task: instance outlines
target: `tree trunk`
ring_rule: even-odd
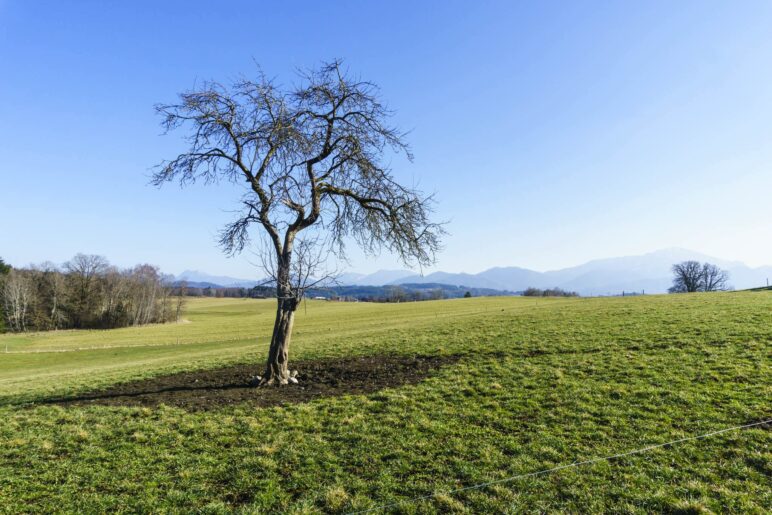
[[[278,298],[277,312],[272,339],[269,350],[269,354],[264,374],[260,381],[259,385],[283,385],[288,383],[290,378],[288,367],[288,357],[295,312],[298,304],[297,298],[291,297]]]

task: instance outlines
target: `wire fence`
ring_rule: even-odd
[[[566,469],[604,461],[608,461],[632,455],[645,453],[655,449],[666,447],[689,441],[700,440],[728,432],[740,430],[772,423],[772,419],[747,424],[718,430],[703,434],[683,438],[663,443],[650,445],[642,448],[602,457],[579,461],[533,472],[517,475],[447,491],[433,493],[377,506],[364,510],[349,513],[353,515],[375,512],[419,501],[432,499],[440,495],[452,495],[463,492],[485,488],[489,486],[510,482],[519,479],[543,475]]]

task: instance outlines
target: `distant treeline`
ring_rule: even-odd
[[[530,287],[523,291],[523,296],[544,297],[575,297],[579,296],[577,292],[567,291],[560,288],[542,289]]]
[[[418,283],[412,284],[377,286],[361,286],[355,285],[318,287],[310,289],[306,292],[306,296],[312,298],[321,298],[338,301],[389,302],[407,302],[444,299],[467,297],[513,295],[511,292],[482,288],[473,288],[435,283]],[[209,285],[203,286],[199,283],[187,283],[183,281],[174,282],[172,295],[184,295],[198,297],[273,298],[277,295],[275,288],[270,286],[256,286],[252,288],[238,287],[223,287],[215,285]]]
[[[195,297],[232,298],[270,298],[276,296],[276,291],[274,287],[262,286],[256,286],[251,288],[241,287],[224,287],[216,285],[198,286],[191,286],[185,281],[175,281],[172,287],[172,295],[177,296],[181,295]]]
[[[323,297],[332,300],[364,301],[369,302],[406,302],[486,296],[514,295],[510,292],[483,288],[474,288],[436,283],[411,283],[407,284],[379,286],[336,286],[309,290],[308,297]]]
[[[37,331],[73,328],[114,328],[172,321],[179,318],[184,302],[183,297],[173,298],[171,285],[155,266],[145,264],[122,270],[110,265],[106,259],[100,256],[79,254],[61,267],[48,263],[27,268],[12,268],[0,261],[0,314],[5,330],[20,332],[33,330]]]

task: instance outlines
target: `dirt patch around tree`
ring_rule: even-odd
[[[382,355],[299,361],[290,362],[291,370],[298,370],[298,383],[277,387],[250,387],[251,379],[262,370],[263,364],[245,364],[215,369],[180,373],[115,385],[107,389],[91,392],[68,398],[50,399],[44,403],[64,406],[80,406],[89,405],[154,407],[162,404],[192,411],[212,410],[225,406],[244,403],[259,407],[267,407],[309,402],[319,398],[349,394],[366,394],[386,388],[418,383],[430,375],[433,370],[457,362],[460,356],[407,356]]]

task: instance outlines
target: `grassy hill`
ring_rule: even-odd
[[[46,400],[169,373],[253,362],[257,373],[266,352],[274,311],[273,300],[203,299],[190,302],[185,323],[103,331],[69,331],[0,337],[0,391],[0,512],[37,511],[137,511],[350,512],[431,494],[436,496],[390,508],[386,512],[519,512],[523,511],[614,512],[768,512],[772,507],[769,485],[772,436],[769,427],[757,427],[638,454],[452,494],[449,490],[621,452],[772,417],[772,291],[590,299],[480,298],[397,304],[309,302],[298,311],[291,359],[300,360],[388,354],[458,357],[420,382],[369,393],[320,398],[309,403],[263,408],[244,403],[199,412],[173,407],[60,406]]]

